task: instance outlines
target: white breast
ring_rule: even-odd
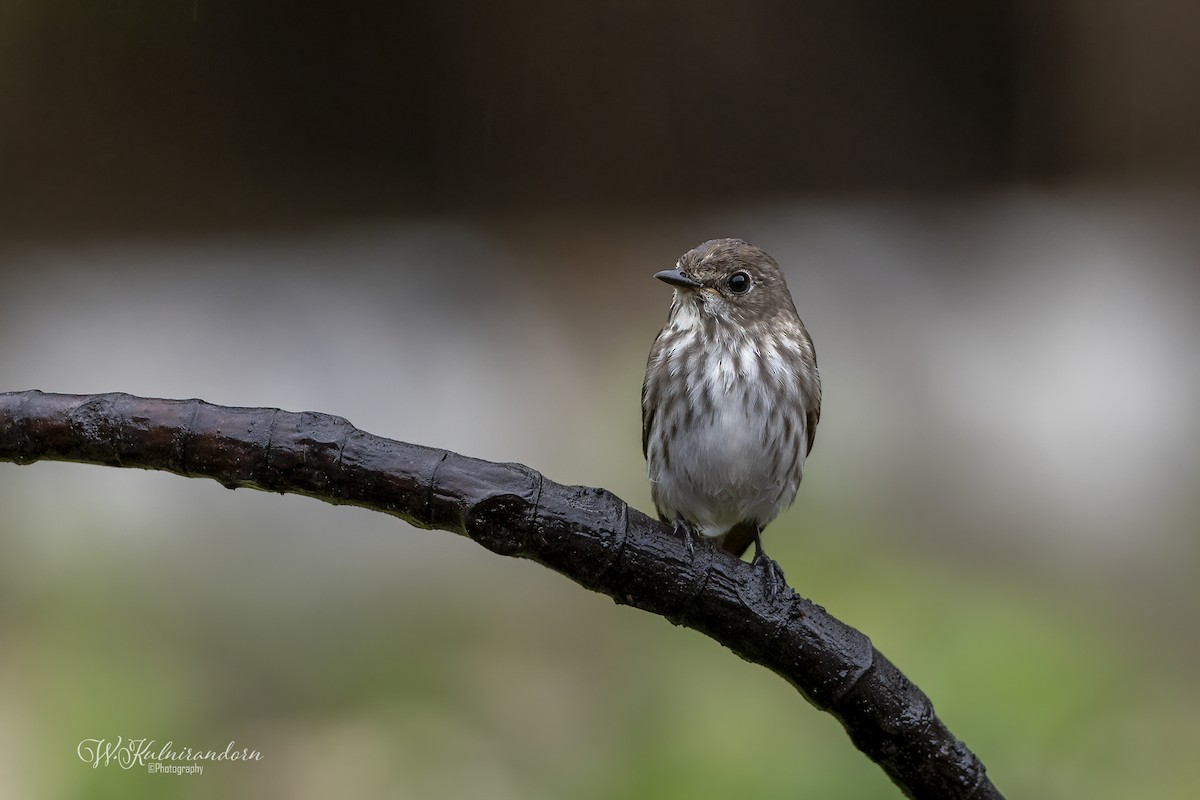
[[[702,365],[690,363],[685,371],[682,357],[687,341],[700,333],[695,328],[679,331],[678,345],[662,354],[672,375],[692,374],[685,402],[665,402],[658,408],[646,443],[652,494],[657,507],[669,520],[680,515],[706,536],[718,536],[741,522],[753,520],[765,526],[793,501],[801,478],[806,451],[805,415],[798,384],[787,370],[775,341],[741,345],[742,351],[721,350],[718,342],[705,341],[706,357]],[[673,428],[676,433],[669,443],[663,440]],[[785,413],[793,419],[790,429],[784,423]]]

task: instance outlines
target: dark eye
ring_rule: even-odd
[[[745,272],[739,271],[730,276],[727,280],[727,285],[732,292],[736,294],[742,294],[749,290],[751,283],[749,275]]]

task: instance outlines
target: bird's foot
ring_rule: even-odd
[[[677,517],[672,524],[675,533],[682,536],[686,548],[688,552],[689,559],[694,559],[696,543],[699,535],[688,523],[681,518]]]
[[[755,536],[755,554],[751,562],[754,568],[763,572],[767,598],[771,600],[775,599],[781,590],[786,584],[786,578],[779,564],[764,553],[762,546],[760,529]]]

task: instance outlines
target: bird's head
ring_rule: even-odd
[[[782,272],[777,262],[762,249],[738,239],[715,239],[706,242],[687,252],[679,260],[675,268],[659,272],[654,276],[676,288],[673,309],[678,313],[714,318],[747,326],[760,322],[769,323],[781,314],[795,317],[796,311]]]

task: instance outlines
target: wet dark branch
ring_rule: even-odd
[[[145,399],[124,394],[66,395],[29,392],[0,393],[0,460],[26,464],[43,459],[169,471],[183,476],[213,478],[225,486],[302,494],[335,504],[352,504],[391,514],[419,527],[442,529],[465,535],[497,554],[536,560],[592,590],[704,633],[749,661],[768,667],[796,687],[811,704],[838,717],[856,746],[880,766],[908,796],[916,798],[999,798],[980,761],[936,718],[930,700],[873,647],[867,637],[786,588],[769,599],[761,572],[706,545],[690,550],[668,527],[633,509],[606,490],[556,484],[524,465],[494,463],[371,435],[332,415],[261,408],[220,407],[197,400]]]

